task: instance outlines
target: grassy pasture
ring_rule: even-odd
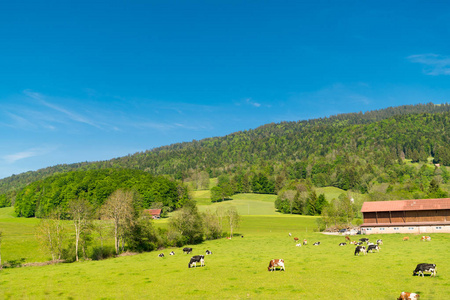
[[[311,231],[315,226],[315,217],[281,215],[259,216],[250,215],[242,217],[242,224],[238,231],[244,238],[223,239],[192,246],[195,254],[204,254],[206,249],[212,250],[213,255],[205,257],[206,267],[187,269],[190,255],[183,254],[178,248],[113,259],[36,267],[5,269],[0,272],[0,299],[7,299],[180,299],[361,299],[396,299],[401,291],[419,292],[422,299],[450,299],[450,262],[448,255],[450,235],[442,234],[432,235],[432,242],[420,242],[420,236],[410,235],[410,241],[403,242],[400,234],[367,236],[372,240],[382,237],[384,242],[379,253],[371,253],[365,256],[353,256],[354,246],[339,247],[338,243],[344,241],[343,236],[330,236]],[[411,276],[416,263],[437,263],[437,278]],[[283,258],[286,263],[286,271],[267,272],[267,266],[271,258]],[[309,246],[296,247],[293,238],[288,236],[289,231],[300,239],[308,238]],[[321,246],[311,246],[314,241],[321,241]],[[156,255],[161,252],[165,254],[163,259]],[[175,256],[168,255],[173,249]]]
[[[228,200],[221,202],[211,203],[208,205],[202,205],[201,201],[196,202],[200,211],[204,211],[208,209],[214,211],[219,207],[224,207],[235,206],[237,209],[240,215],[279,215],[281,213],[275,212],[274,203],[276,199],[276,195],[247,194],[236,194],[232,196],[232,200]]]

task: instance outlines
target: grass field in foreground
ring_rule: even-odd
[[[420,242],[420,236],[410,235],[410,241],[403,242],[400,234],[367,236],[372,240],[382,237],[384,242],[379,253],[357,256],[353,256],[354,246],[339,247],[338,243],[344,241],[343,236],[329,236],[311,231],[315,224],[315,217],[274,215],[270,216],[242,216],[242,226],[237,231],[245,237],[204,242],[200,245],[193,245],[193,254],[204,254],[206,249],[212,250],[213,255],[205,257],[206,266],[201,268],[187,268],[190,255],[183,254],[178,248],[100,261],[94,261],[38,267],[7,269],[0,271],[0,298],[7,299],[187,299],[372,299],[396,299],[401,291],[419,292],[422,299],[450,299],[450,261],[448,257],[450,238],[449,234],[433,234],[431,242]],[[416,263],[436,263],[438,276],[434,278],[411,276]],[[267,272],[267,266],[271,258],[284,258],[286,265],[286,272]],[[289,231],[300,239],[308,238],[309,246],[296,247],[293,238],[288,236]],[[311,246],[314,241],[321,241],[321,246]],[[156,255],[161,252],[165,254],[163,259]],[[168,255],[174,249],[176,256]]]

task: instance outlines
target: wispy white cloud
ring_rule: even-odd
[[[252,106],[256,107],[260,107],[261,105],[262,104],[252,101],[252,100],[251,98],[247,98],[245,101],[246,103]]]
[[[6,155],[2,157],[3,161],[9,164],[15,163],[17,161],[24,159],[33,157],[40,156],[50,153],[53,149],[54,148],[33,148],[27,150],[7,155]]]
[[[34,128],[37,126],[28,120],[28,119],[13,113],[7,112],[6,113],[12,121],[12,122],[7,125],[8,127],[17,128]]]
[[[36,100],[42,105],[60,113],[61,113],[71,120],[77,122],[89,125],[100,129],[101,127],[96,123],[91,120],[87,117],[74,112],[62,107],[49,102],[49,101],[45,100],[45,96],[39,93],[28,90],[24,90],[24,94]]]
[[[437,76],[438,75],[450,75],[450,57],[442,56],[437,54],[429,53],[431,54],[426,54],[412,55],[407,58],[414,63],[419,63],[424,65],[423,72],[427,75]]]

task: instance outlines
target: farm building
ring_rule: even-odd
[[[143,211],[147,213],[154,219],[159,219],[161,215],[161,209],[147,209]]]
[[[390,233],[450,233],[450,198],[444,198],[440,199],[422,199],[410,200],[384,201],[364,202],[361,211],[363,214],[363,223],[361,226],[361,232],[367,234]]]

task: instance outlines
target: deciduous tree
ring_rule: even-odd
[[[89,227],[92,214],[92,207],[86,199],[83,198],[79,199],[74,199],[69,201],[69,213],[72,218],[75,231],[75,245],[76,261],[79,261],[78,248],[81,235],[86,232]]]
[[[230,229],[230,239],[233,235],[233,229],[235,229],[239,227],[241,219],[236,207],[235,206],[231,206],[225,211],[225,215],[228,221],[228,222]]]
[[[115,246],[116,254],[119,254],[120,248],[120,240],[124,241],[123,240],[127,226],[133,219],[134,214],[133,201],[134,193],[130,191],[116,190],[107,200],[105,204],[102,206],[101,213],[102,218],[108,220],[112,220],[114,227],[114,232]],[[122,249],[124,248],[122,242]]]
[[[40,243],[42,247],[50,252],[53,261],[57,259],[61,259],[62,254],[63,250],[63,243],[66,236],[66,232],[64,227],[61,221],[61,215],[62,213],[60,209],[52,211],[48,217],[41,219],[40,223],[36,226],[36,234]]]

